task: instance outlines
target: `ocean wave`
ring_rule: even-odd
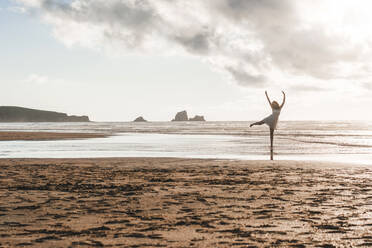
[[[372,145],[359,144],[355,144],[343,142],[342,141],[338,142],[332,141],[328,141],[310,140],[304,140],[292,138],[283,138],[281,139],[285,139],[298,142],[305,143],[320,144],[333,145],[338,146],[353,147],[368,148],[372,148]]]

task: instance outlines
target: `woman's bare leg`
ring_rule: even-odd
[[[273,160],[273,143],[274,133],[274,129],[270,128],[270,160]]]
[[[263,120],[262,121],[256,122],[251,124],[250,127],[254,126],[255,125],[261,125],[265,123]]]

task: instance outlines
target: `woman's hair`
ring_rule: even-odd
[[[275,101],[274,100],[271,104],[271,107],[274,109],[280,109],[280,108],[279,104]]]

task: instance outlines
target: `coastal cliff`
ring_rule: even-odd
[[[49,111],[39,110],[26,108],[13,106],[0,106],[0,122],[88,122],[90,121],[88,116],[76,116],[74,115],[70,116],[64,113]]]

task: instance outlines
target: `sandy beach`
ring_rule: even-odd
[[[372,180],[372,168],[352,165],[313,162],[279,161],[244,161],[156,158],[112,158],[108,159],[4,159],[0,161],[0,247],[214,247],[271,247],[275,246],[290,247],[331,247],[372,246]]]

